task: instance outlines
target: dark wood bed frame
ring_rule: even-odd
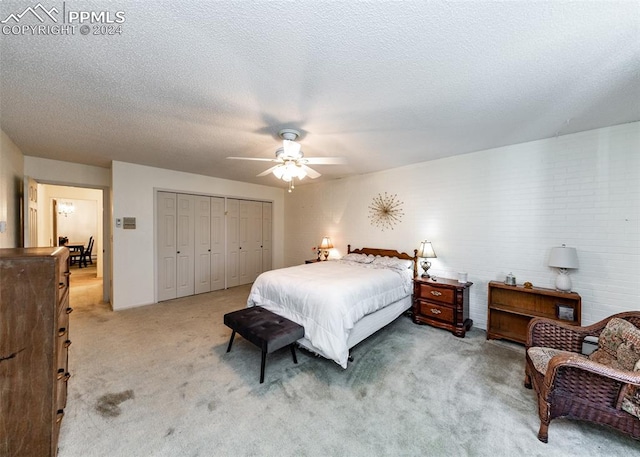
[[[418,270],[418,255],[417,257],[418,250],[414,248],[414,253],[413,257],[406,253],[401,253],[396,250],[375,248],[364,248],[351,250],[351,246],[352,245],[348,244],[348,254],[350,253],[372,255],[377,255],[390,257],[394,257],[413,261],[413,269],[414,277],[417,276]]]

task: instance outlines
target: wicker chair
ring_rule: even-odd
[[[640,438],[640,419],[620,409],[621,403],[631,385],[640,386],[640,372],[618,370],[591,360],[581,355],[583,342],[586,336],[598,337],[610,319],[617,317],[626,320],[640,328],[640,311],[618,313],[590,326],[580,327],[545,318],[534,318],[529,322],[526,346],[525,388],[534,388],[537,395],[540,424],[538,439],[546,443],[548,439],[548,428],[551,421],[557,417],[586,420],[594,423],[607,425],[632,436],[635,440]],[[569,351],[577,355],[563,354],[554,356],[550,360],[545,374],[538,372],[528,354],[528,349],[535,346]]]

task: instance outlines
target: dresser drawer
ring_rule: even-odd
[[[455,290],[448,288],[435,287],[429,284],[420,283],[418,286],[418,298],[422,298],[448,304],[454,304]]]
[[[63,258],[62,256],[58,261],[58,281],[57,285],[58,293],[58,298],[59,302],[63,301],[65,294],[68,293],[69,287],[69,279],[70,275],[68,259],[68,254]]]
[[[425,318],[435,319],[441,321],[454,324],[454,312],[453,308],[446,306],[440,305],[436,303],[428,301],[419,300],[419,311],[421,315],[425,316]]]

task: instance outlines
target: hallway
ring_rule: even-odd
[[[103,279],[97,277],[97,271],[96,262],[80,269],[75,266],[71,266],[70,287],[70,293],[69,302],[74,311],[70,318],[76,313],[98,308],[110,310],[110,305],[102,301],[103,295]]]

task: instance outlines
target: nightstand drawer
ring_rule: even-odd
[[[419,300],[419,310],[420,314],[426,317],[439,320],[445,322],[450,323],[454,323],[454,312],[453,308],[422,300]]]
[[[454,304],[454,300],[455,290],[450,288],[436,287],[429,284],[421,283],[419,286],[418,297],[443,303],[450,304]]]

